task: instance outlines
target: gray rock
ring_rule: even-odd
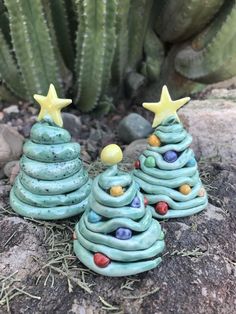
[[[78,138],[79,135],[82,127],[82,124],[80,118],[76,116],[75,115],[70,113],[64,112],[63,114],[62,112],[63,126],[64,128],[70,132],[70,133],[73,138]]]
[[[80,277],[82,282],[89,283],[92,293],[90,294],[78,287],[75,283],[52,270],[46,284],[44,285],[48,270],[42,275],[42,279],[36,284],[39,270],[47,270],[35,261],[40,258],[44,265],[47,260],[47,241],[53,242],[53,234],[57,239],[61,239],[61,251],[69,244],[68,235],[63,238],[64,230],[57,227],[53,223],[50,231],[43,226],[43,222],[37,223],[32,223],[16,217],[0,217],[0,228],[2,232],[0,238],[0,271],[2,276],[18,270],[17,277],[20,281],[18,285],[26,287],[26,291],[32,295],[41,296],[41,300],[34,299],[24,295],[16,295],[10,302],[11,314],[30,313],[34,308],[36,314],[51,313],[63,314],[68,313],[105,313],[109,312],[133,314],[141,313],[180,314],[186,313],[199,314],[235,314],[235,297],[236,293],[235,264],[236,255],[235,248],[236,238],[235,234],[236,212],[235,194],[236,178],[236,166],[232,164],[214,163],[201,164],[203,174],[207,174],[205,177],[209,195],[210,204],[206,210],[195,216],[163,222],[161,223],[166,232],[166,251],[160,266],[153,270],[139,275],[123,278],[114,278],[104,277],[85,270],[85,266],[74,260],[73,253],[67,259],[70,269],[74,268],[75,276]],[[72,229],[72,223],[67,221],[61,224],[68,224],[68,228]],[[0,311],[0,313],[7,313],[5,304]],[[52,266],[59,267],[60,263],[59,258]],[[111,305],[104,305],[103,300]],[[65,274],[68,268],[63,268]],[[62,238],[59,237],[60,229]],[[70,293],[68,288],[70,282]],[[110,308],[106,312],[105,308]]]
[[[221,88],[223,89],[215,89],[211,90],[210,94],[209,94],[208,98],[217,99],[221,99],[236,100],[236,89],[225,89]]]
[[[40,265],[36,262],[34,258],[38,258],[41,259],[46,256],[46,251],[42,244],[44,234],[42,229],[37,227],[30,223],[23,220],[23,219],[16,217],[6,217],[0,221],[0,229],[5,231],[1,234],[0,243],[0,248],[1,256],[0,271],[1,275],[8,275],[13,273],[17,271],[17,279],[26,279],[30,274],[30,276],[39,271]]]
[[[236,154],[236,110],[236,105],[234,102],[220,99],[210,99],[206,100],[196,100],[192,101],[186,106],[179,111],[179,116],[185,127],[193,137],[193,141],[192,146],[196,154],[197,158],[212,158],[226,162],[234,162]]]
[[[135,72],[129,72],[125,80],[126,92],[126,93],[128,96],[128,97],[132,98],[136,97],[139,93],[144,87],[146,85],[147,81],[146,77],[139,73]]]
[[[136,160],[144,150],[146,150],[148,146],[147,139],[140,139],[133,141],[133,142],[126,146],[123,153],[125,158],[128,160],[129,160],[132,162]]]
[[[17,105],[12,105],[3,109],[3,112],[8,114],[15,113],[19,113],[19,109]]]
[[[140,115],[136,113],[132,113],[127,116],[120,121],[118,128],[118,134],[120,138],[123,142],[128,144],[135,140],[147,137],[152,131],[152,127],[149,121],[148,121]]]
[[[15,129],[7,125],[2,124],[1,126],[0,124],[0,168],[1,168],[9,161],[15,160],[19,158],[21,156],[24,139]]]
[[[10,185],[11,184],[13,184],[20,170],[19,160],[15,160],[17,161],[11,161],[6,164],[3,169],[5,176],[9,178]]]

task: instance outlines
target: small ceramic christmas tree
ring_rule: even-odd
[[[164,86],[162,92],[160,103],[143,103],[144,107],[155,113],[153,127],[156,127],[155,131],[148,139],[149,147],[146,149],[135,163],[134,177],[148,201],[154,218],[172,218],[183,217],[195,214],[207,207],[207,197],[206,192],[200,180],[196,162],[192,149],[189,147],[192,141],[192,137],[187,132],[179,121],[176,111],[189,101],[189,97],[178,100],[172,102],[166,86]]]
[[[24,144],[23,151],[23,155],[20,161],[20,172],[10,193],[10,203],[13,210],[23,216],[39,219],[51,220],[54,219],[60,219],[76,215],[84,211],[91,188],[91,183],[87,173],[83,168],[82,162],[79,158],[80,154],[80,144],[71,142],[71,137],[68,131],[62,128],[62,120],[60,110],[71,103],[71,99],[62,99],[58,98],[54,87],[51,83],[47,96],[34,95],[34,97],[41,106],[41,110],[38,117],[38,122],[32,127],[29,140]]]
[[[139,191],[137,185],[130,174],[118,170],[117,163],[122,160],[122,152],[118,145],[112,144],[105,147],[101,154],[101,159],[103,163],[110,166],[107,170],[95,178],[89,200],[88,207],[75,228],[74,241],[74,251],[81,262],[94,271],[100,274],[108,276],[123,276],[137,274],[155,268],[161,261],[161,257],[158,257],[164,249],[164,235],[158,222],[152,218],[151,212],[146,207],[144,197]]]

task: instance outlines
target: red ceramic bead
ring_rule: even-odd
[[[161,215],[165,215],[167,213],[168,209],[168,204],[166,202],[160,201],[162,202],[158,202],[155,207],[156,212]]]
[[[145,196],[144,198],[144,202],[145,208],[148,204],[148,200]]]
[[[136,160],[134,164],[134,168],[139,169],[140,167],[140,161],[138,160]]]
[[[101,253],[95,253],[94,256],[94,262],[97,266],[101,268],[105,268],[110,262],[110,259],[105,255]]]

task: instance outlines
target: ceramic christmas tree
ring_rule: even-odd
[[[156,267],[161,261],[160,255],[164,249],[164,235],[158,222],[152,218],[151,211],[147,209],[143,195],[139,192],[138,187],[130,174],[118,170],[117,163],[122,160],[122,152],[118,145],[112,144],[105,147],[101,154],[101,160],[105,164],[110,166],[107,170],[95,178],[89,200],[88,207],[76,226],[74,236],[74,251],[82,263],[95,272],[107,276],[126,276],[144,272]]]
[[[34,97],[41,107],[37,123],[32,127],[29,140],[24,144],[23,151],[23,155],[20,161],[20,172],[10,193],[10,203],[13,210],[23,216],[48,220],[66,218],[83,212],[86,206],[91,187],[91,183],[87,173],[84,169],[80,158],[80,144],[71,142],[71,137],[68,131],[62,128],[63,123],[62,120],[60,110],[71,103],[71,99],[62,99],[58,98],[54,87],[51,83],[47,96],[34,95]]]
[[[178,117],[177,110],[190,100],[188,97],[174,101],[171,100],[167,87],[165,85],[162,90],[161,99],[159,103],[144,103],[143,106],[149,110],[155,113],[153,127],[156,128],[154,132],[148,139],[149,146],[141,155],[134,165],[134,177],[148,201],[153,217],[160,218],[173,218],[189,216],[197,213],[203,210],[207,205],[207,195],[199,177],[198,166],[192,150],[190,146],[192,139],[191,135],[185,130]]]

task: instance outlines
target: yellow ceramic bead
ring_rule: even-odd
[[[148,139],[148,143],[150,146],[154,146],[159,147],[161,144],[161,142],[159,138],[154,134],[153,134],[151,135],[150,135]]]
[[[179,190],[182,194],[186,195],[190,193],[191,191],[191,187],[187,184],[183,184],[185,185],[180,186]]]
[[[123,154],[121,149],[118,145],[114,144],[110,144],[103,148],[102,152],[101,153],[101,160],[104,164],[109,165],[114,165],[120,162],[123,158]]]
[[[198,196],[202,197],[205,196],[205,189],[203,187],[199,190],[198,195]]]
[[[115,186],[111,187],[110,191],[110,195],[115,196],[120,196],[124,194],[124,190],[123,190],[122,186]]]

